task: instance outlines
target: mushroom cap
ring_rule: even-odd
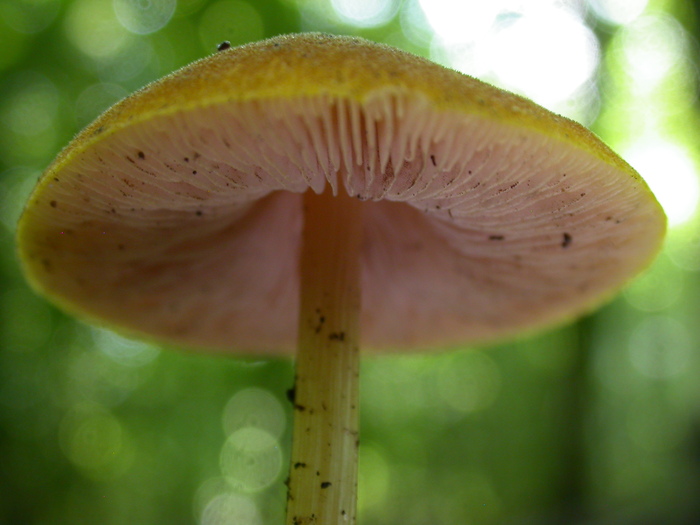
[[[640,176],[587,129],[522,98],[399,50],[357,38],[300,33],[217,52],[151,84],[113,106],[77,136],[47,169],[31,196],[18,226],[20,262],[33,287],[73,314],[127,333],[190,348],[251,354],[292,352],[296,343],[299,291],[298,263],[303,216],[301,193],[329,188],[363,200],[361,339],[363,350],[422,350],[493,341],[570,320],[600,305],[649,264],[662,244],[666,222],[662,209]]]

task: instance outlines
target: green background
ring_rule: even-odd
[[[361,29],[337,18],[324,1],[181,0],[165,27],[140,35],[119,25],[112,0],[0,0],[0,524],[210,524],[262,525],[283,523],[291,412],[285,393],[294,380],[291,360],[254,361],[186,354],[129,341],[74,321],[35,295],[23,281],[14,254],[14,228],[24,200],[43,169],[70,138],[108,105],[150,81],[213,51],[225,39],[234,45],[282,33],[311,30],[360,35],[429,56],[428,43],[401,32],[401,15],[409,2],[395,1],[396,13],[379,26]],[[359,523],[378,525],[621,523],[700,523],[700,330],[698,323],[700,240],[697,215],[671,231],[666,249],[653,268],[607,307],[575,324],[507,345],[422,356],[366,358],[363,362]],[[697,21],[692,2],[653,2],[648,11],[673,17],[687,45],[682,49],[686,70],[669,72],[666,87],[655,95],[656,102],[676,109],[663,113],[659,126],[696,156]],[[600,41],[603,55],[597,81],[602,97],[593,129],[613,143],[624,143],[634,131],[624,102],[629,96],[614,45],[621,29],[598,19],[592,9],[587,19]],[[253,454],[248,456],[250,469],[272,468],[266,480],[252,479],[228,460],[239,412],[247,428],[274,429],[281,467]]]

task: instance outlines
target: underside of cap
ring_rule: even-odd
[[[370,49],[389,65],[408,55],[361,40],[298,36],[299,48],[282,56],[278,48],[295,44],[289,37],[260,43],[255,59],[266,67],[245,91],[238,84],[222,95],[219,83],[220,63],[236,62],[236,49],[220,59],[212,57],[215,92],[195,101],[210,68],[196,65],[126,100],[87,129],[51,166],[38,186],[19,224],[20,258],[33,285],[70,311],[124,331],[194,348],[274,354],[295,349],[299,297],[298,258],[303,215],[301,193],[328,188],[363,200],[361,341],[364,349],[425,349],[499,339],[573,318],[600,304],[649,263],[661,245],[666,222],[662,210],[640,177],[585,129],[517,97],[465,77],[474,98],[453,103],[454,89],[440,98],[438,87],[409,86],[406,77],[386,73],[372,84],[339,83],[348,62],[359,60],[353,48]],[[300,50],[326,57],[327,40],[337,43],[335,61],[348,54],[338,72],[292,95],[289,85],[305,81],[285,77]],[[462,76],[416,58],[416,68],[429,68],[434,78]],[[188,101],[157,106],[176,86]],[[277,94],[261,80],[276,73],[277,85],[288,85]],[[249,58],[250,45],[237,52]]]

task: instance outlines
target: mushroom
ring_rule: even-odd
[[[639,175],[589,131],[524,99],[402,51],[356,38],[301,33],[219,51],[146,87],[115,105],[79,134],[50,165],[31,196],[18,226],[19,255],[26,276],[36,290],[76,316],[132,335],[208,351],[265,356],[296,351],[295,418],[289,485],[287,524],[354,522],[357,472],[359,346],[365,351],[424,351],[500,340],[574,319],[600,305],[649,264],[660,248],[666,227],[663,211]]]

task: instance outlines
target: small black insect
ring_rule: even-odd
[[[228,41],[222,41],[217,47],[217,51],[223,51],[230,48],[231,47],[231,43]]]

